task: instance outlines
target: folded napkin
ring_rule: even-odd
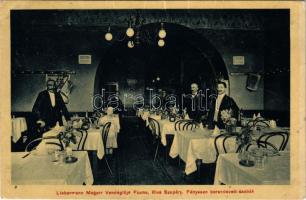
[[[220,133],[220,129],[216,126],[215,126],[212,134],[215,136],[219,135]]]
[[[112,115],[113,113],[114,108],[112,107],[108,107],[106,112],[108,116],[109,115]]]

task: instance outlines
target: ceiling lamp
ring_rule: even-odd
[[[134,42],[132,41],[128,41],[127,47],[128,46],[129,48],[133,48],[134,46]]]
[[[165,45],[165,41],[162,39],[161,38],[158,42],[158,46],[160,47],[164,47]]]
[[[127,47],[130,48],[139,47],[142,43],[152,45],[156,44],[156,39],[158,40],[157,44],[160,48],[165,46],[165,39],[167,34],[165,29],[164,27],[164,23],[160,23],[160,28],[157,23],[158,27],[153,31],[146,30],[142,27],[144,24],[145,19],[141,18],[141,17],[139,12],[137,12],[135,17],[130,17],[129,21],[128,26],[125,30],[125,32],[115,32],[115,36],[111,32],[110,24],[108,30],[105,36],[106,41],[110,42],[115,40],[121,42],[127,42]]]
[[[134,36],[134,32],[135,34],[133,27],[132,29],[131,24],[130,22],[129,26],[126,31],[126,35],[130,38]]]
[[[160,29],[158,34],[159,38],[164,39],[166,36],[166,32],[163,26],[163,23],[161,23],[161,29]]]
[[[111,32],[110,31],[110,26],[108,27],[108,31],[105,35],[105,39],[108,41],[111,41],[113,37]]]

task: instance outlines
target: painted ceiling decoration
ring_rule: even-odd
[[[29,26],[33,28],[38,27],[51,26],[60,27],[58,28],[73,26],[104,28],[109,26],[116,27],[127,27],[130,21],[135,23],[137,14],[139,14],[142,25],[153,23],[158,23],[162,22],[179,24],[194,29],[228,29],[263,30],[263,17],[257,13],[260,11],[252,10],[242,10],[238,12],[235,10],[161,10],[85,10],[82,11],[78,10],[70,11],[72,10],[55,10],[53,11],[27,11],[19,12],[18,15],[23,15],[17,19],[20,19],[19,25]]]

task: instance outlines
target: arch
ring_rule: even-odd
[[[201,54],[202,58],[208,61],[211,72],[213,77],[217,77],[220,75],[229,82],[228,72],[225,64],[221,55],[218,51],[212,44],[209,40],[195,30],[182,25],[171,23],[164,23],[164,26],[167,32],[166,43],[172,40],[171,35],[175,35],[175,39],[182,43],[177,45],[182,49],[187,45],[191,48],[195,49]],[[105,60],[113,56],[111,52],[116,51],[116,48],[126,48],[127,39],[122,41],[113,42],[104,53],[101,57],[102,57],[101,61],[96,71],[95,81],[94,86],[94,94],[99,94],[101,89],[101,83],[103,82],[101,74],[105,71]],[[149,23],[141,26],[141,31],[147,30],[149,32],[157,34],[160,24],[158,23]],[[172,45],[177,42],[172,41]],[[126,30],[122,29],[123,33]],[[152,45],[157,45],[156,43]]]

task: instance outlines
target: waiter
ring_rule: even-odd
[[[200,105],[204,102],[201,102],[204,100],[199,92],[199,88],[197,83],[192,83],[191,86],[191,95],[185,95],[183,101],[183,107],[184,109],[187,113],[190,119],[192,119],[198,122],[200,122],[204,120],[206,115],[205,107],[203,107]]]
[[[210,103],[210,107],[208,117],[208,125],[210,129],[214,129],[215,125],[216,126],[221,129],[225,128],[225,124],[223,122],[221,118],[221,112],[224,110],[231,110],[231,117],[238,119],[237,118],[239,109],[237,105],[233,99],[225,94],[226,88],[227,87],[225,82],[218,82],[217,85],[217,90],[218,94],[217,97],[212,98],[211,102]]]
[[[61,126],[63,125],[63,121],[62,117],[64,116],[66,120],[70,120],[70,117],[68,111],[64,102],[61,95],[57,92],[56,91],[56,84],[54,80],[48,80],[47,83],[47,89],[39,93],[39,94],[34,104],[32,111],[32,112],[37,125],[38,124],[40,128],[47,129],[54,127],[57,123]]]

